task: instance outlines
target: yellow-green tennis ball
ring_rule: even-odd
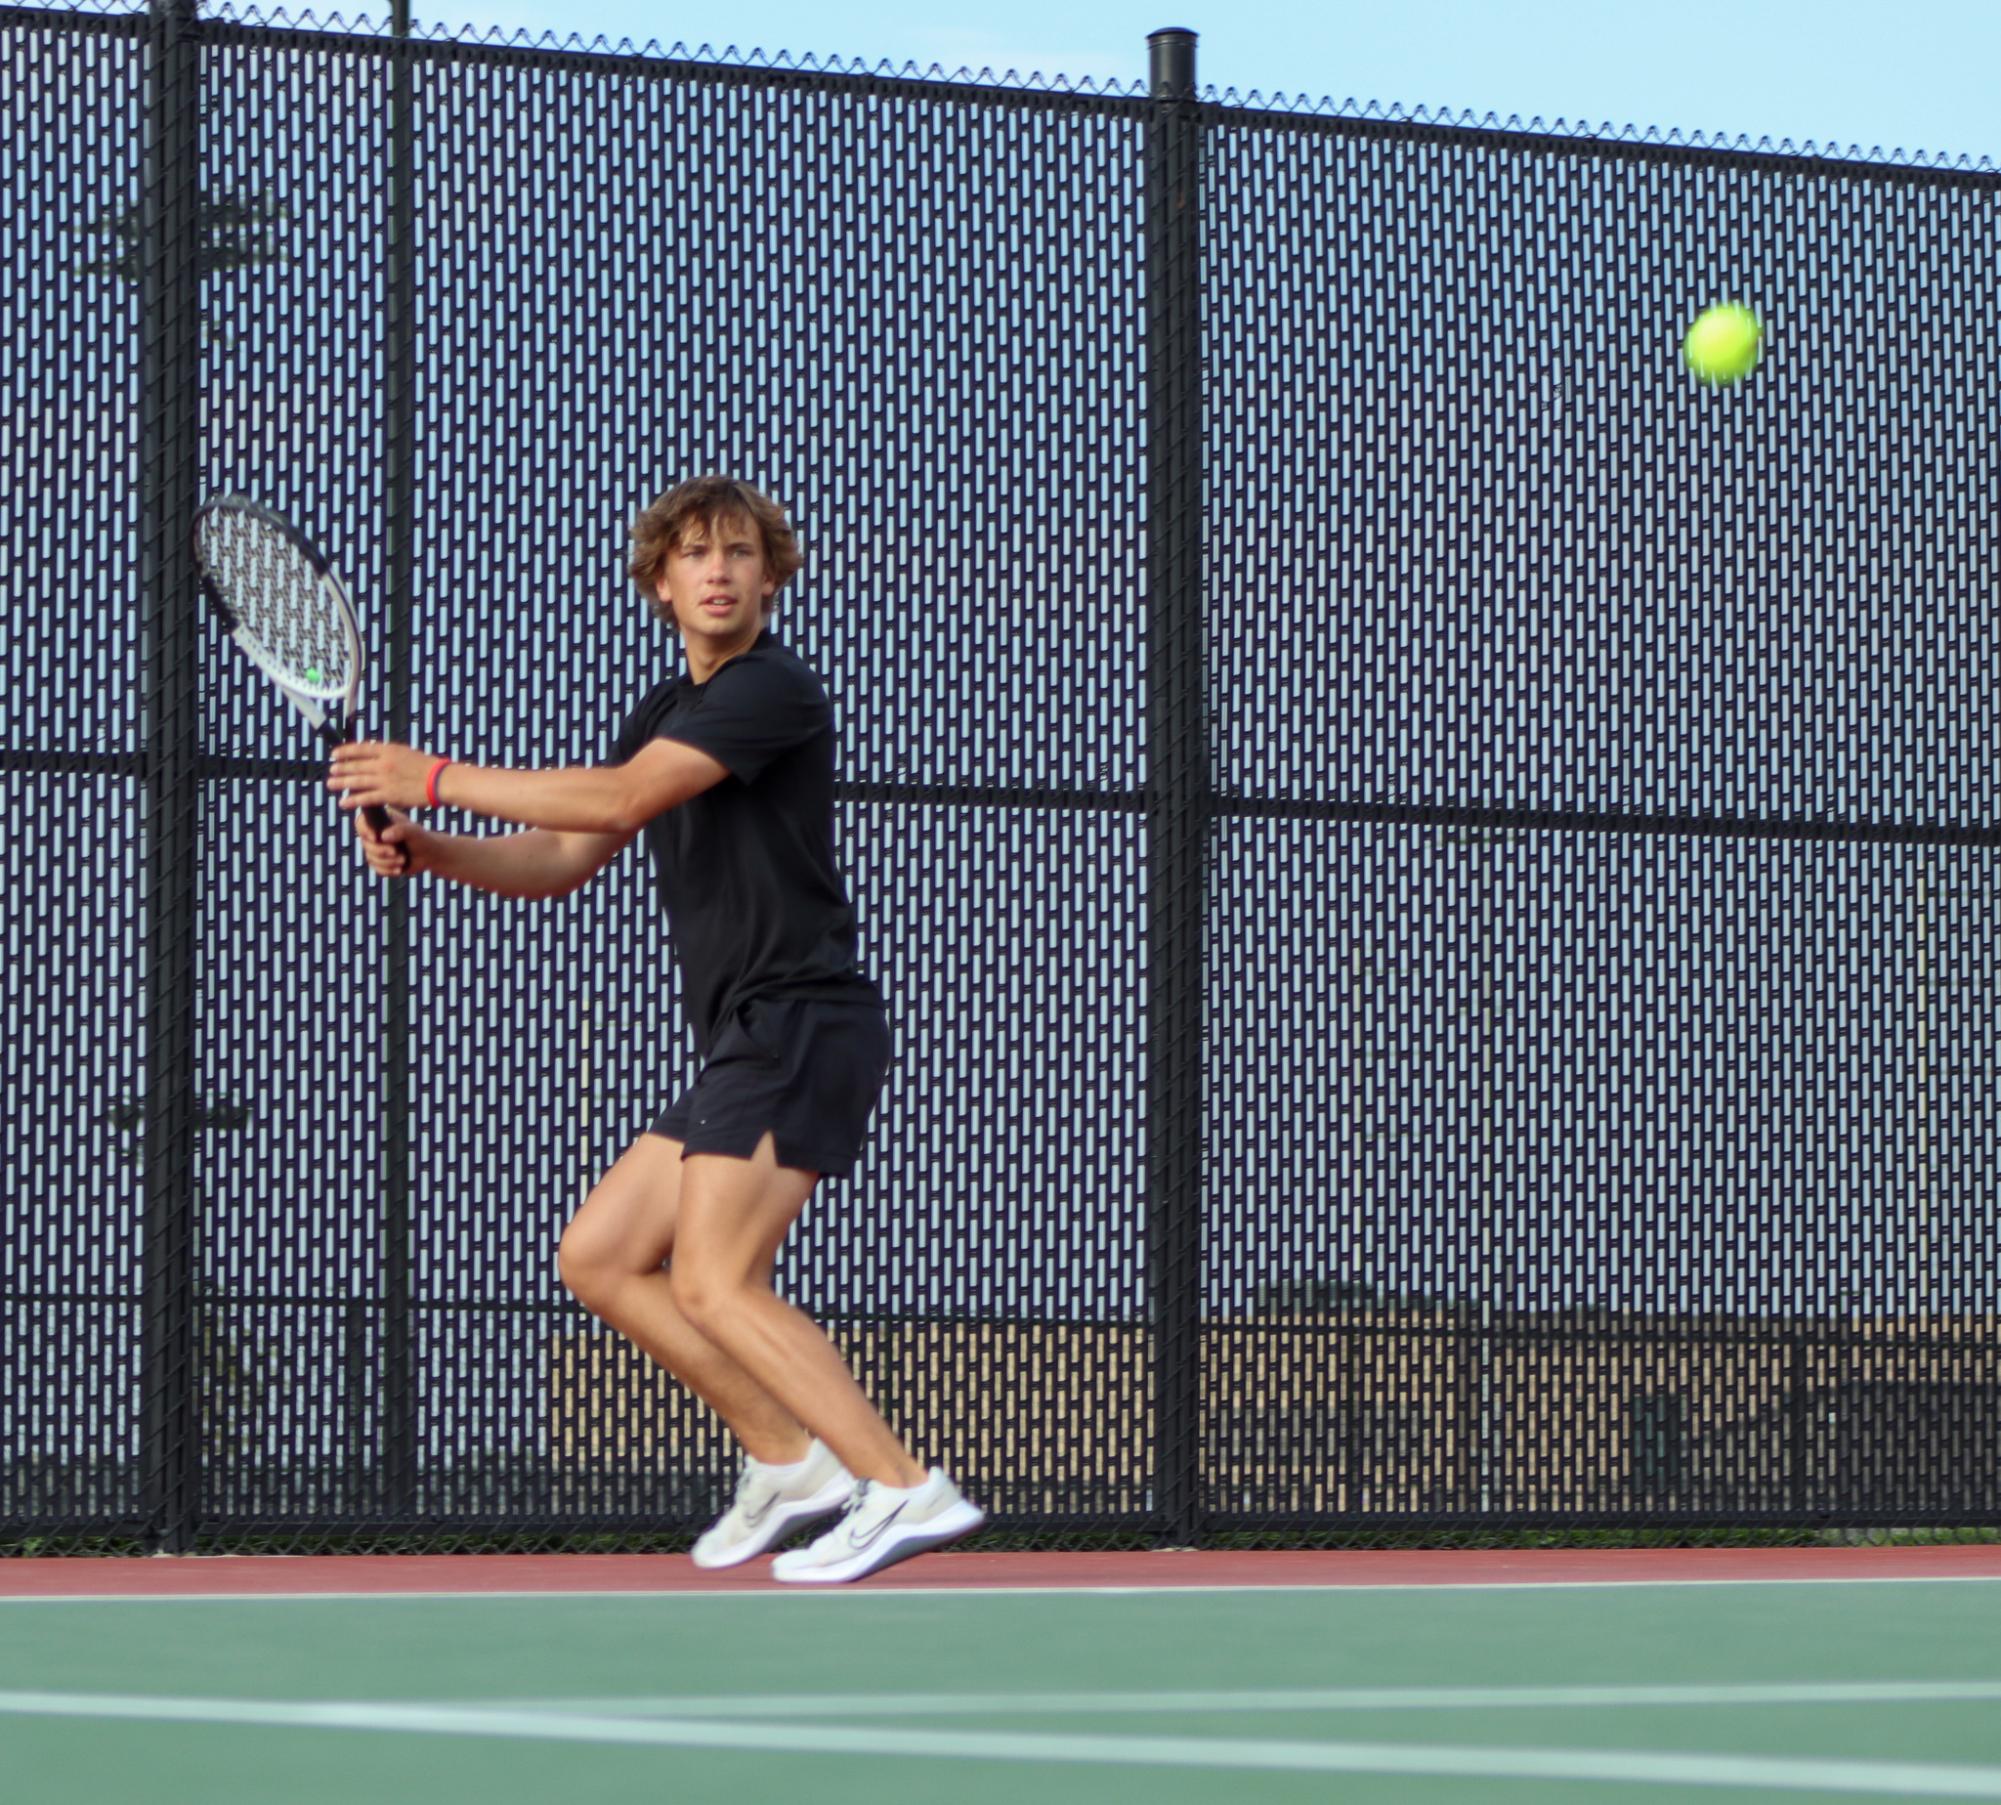
[[[1688,331],[1683,344],[1683,355],[1690,369],[1701,379],[1712,384],[1725,384],[1739,380],[1750,372],[1757,360],[1762,338],[1761,324],[1749,308],[1734,303],[1712,306],[1700,314]]]

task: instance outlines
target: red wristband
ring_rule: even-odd
[[[432,807],[442,806],[437,791],[437,782],[440,775],[453,761],[446,758],[438,758],[432,766],[427,776],[424,788],[427,803]]]

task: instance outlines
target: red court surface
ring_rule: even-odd
[[[911,1561],[865,1582],[868,1591],[1245,1587],[1475,1586],[2001,1578],[2001,1544],[1763,1548],[1373,1551],[942,1553]],[[679,1593],[737,1591],[822,1592],[836,1588],[783,1587],[770,1580],[764,1561],[735,1572],[704,1572],[680,1555],[555,1555],[219,1556],[0,1560],[0,1597],[148,1596],[445,1593]]]

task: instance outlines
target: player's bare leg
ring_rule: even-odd
[[[642,1136],[601,1181],[565,1231],[559,1249],[559,1268],[565,1286],[592,1312],[629,1339],[714,1408],[752,1457],[770,1464],[794,1463],[806,1455],[811,1438],[798,1419],[730,1355],[690,1322],[677,1303],[666,1265],[674,1254],[684,1172],[682,1143],[663,1136]],[[767,1256],[761,1278],[768,1287],[771,1267]]]
[[[788,1583],[846,1583],[969,1534],[986,1520],[942,1469],[920,1467],[879,1416],[817,1325],[772,1293],[769,1277],[777,1248],[813,1190],[816,1174],[779,1167],[770,1134],[749,1161],[698,1155],[687,1160],[671,1283],[683,1314],[837,1453],[859,1480],[840,1519],[809,1545],[782,1553],[772,1563],[772,1578]]]
[[[685,1161],[670,1286],[678,1311],[798,1422],[810,1428],[857,1477],[900,1489],[920,1485],[928,1476],[871,1404],[819,1326],[772,1291],[771,1276],[777,1250],[811,1194],[819,1175],[778,1166],[773,1138],[768,1133],[750,1160],[698,1154]]]

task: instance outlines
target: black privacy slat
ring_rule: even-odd
[[[194,497],[233,489],[293,517],[350,584],[373,663],[361,724],[484,764],[591,763],[676,654],[622,574],[631,516],[676,479],[730,469],[789,506],[807,559],[775,622],[833,693],[840,743],[839,845],[898,1054],[862,1167],[820,1194],[780,1261],[781,1288],[826,1323],[894,1424],[1026,1542],[1371,1539],[1587,1528],[1695,1538],[1746,1523],[1790,1534],[2001,1522],[1995,879],[1997,178],[1989,174],[1263,111],[1233,105],[265,26],[157,13],[1,11],[7,139],[35,201],[0,216],[0,550],[8,559],[0,691],[6,877],[0,1515],[5,1547],[659,1546],[691,1535],[727,1494],[736,1454],[715,1420],[567,1297],[554,1253],[569,1214],[693,1070],[663,922],[637,849],[576,898],[529,904],[366,877],[302,724],[201,613],[185,553]],[[1703,304],[1743,297],[1770,329],[1754,378],[1711,392],[1681,369],[1678,337]]]

